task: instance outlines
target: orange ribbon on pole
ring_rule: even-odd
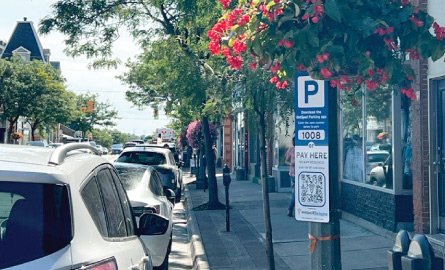
[[[310,242],[310,252],[313,253],[315,249],[316,245],[318,241],[331,241],[336,240],[340,238],[340,236],[339,234],[332,236],[330,236],[316,237],[310,234],[308,234],[308,235]]]

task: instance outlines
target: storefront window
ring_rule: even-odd
[[[342,128],[343,132],[343,179],[381,187],[389,189],[393,189],[392,134],[392,89],[388,88],[384,88],[373,91],[357,90],[359,91],[342,92],[341,97]]]
[[[363,120],[362,122],[363,114],[363,94],[360,90],[356,92],[342,92],[341,99],[343,140],[343,178],[349,180],[354,181],[363,182],[363,167],[364,163],[363,152]]]
[[[401,117],[401,127],[402,149],[402,161],[403,189],[412,189],[412,168],[411,164],[412,160],[412,130],[411,119],[412,111],[411,100],[403,95],[401,98],[401,106],[402,110]]]

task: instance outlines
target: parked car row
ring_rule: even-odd
[[[126,148],[119,163],[112,164],[99,156],[101,151],[87,143],[71,143],[54,148],[6,145],[0,145],[0,269],[133,269],[146,270],[153,269],[168,269],[168,258],[171,250],[172,236],[172,208],[179,196],[168,187],[182,187],[182,178],[170,178],[168,183],[164,181],[162,167],[170,168],[172,174],[175,166],[173,155],[168,149],[149,148],[157,151],[148,151],[149,147]],[[138,157],[140,162],[129,158]],[[175,189],[180,194],[181,190]]]

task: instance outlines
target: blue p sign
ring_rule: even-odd
[[[297,86],[298,108],[321,108],[325,106],[325,81],[321,80],[315,80],[308,76],[297,76]]]
[[[305,99],[305,103],[308,103],[309,101],[309,96],[312,96],[317,94],[318,92],[318,83],[315,81],[305,81],[304,84]]]

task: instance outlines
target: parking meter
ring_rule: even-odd
[[[227,164],[225,164],[223,170],[223,183],[225,187],[226,206],[226,231],[230,232],[230,222],[229,203],[229,186],[231,182],[230,169]]]
[[[228,187],[229,186],[231,182],[230,169],[227,164],[225,164],[223,170],[223,182],[224,186]]]

